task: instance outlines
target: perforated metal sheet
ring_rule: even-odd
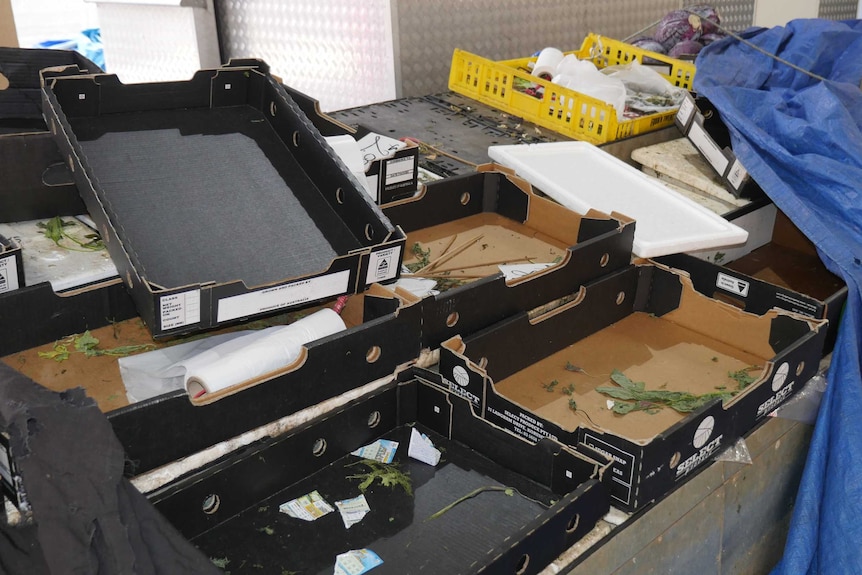
[[[335,0],[317,1],[243,0],[223,0],[218,3],[218,15],[225,58],[251,57],[263,59],[270,65],[272,73],[282,78],[285,83],[319,100],[322,109],[326,111],[393,99],[395,95],[392,31],[389,0]]]
[[[668,11],[682,7],[682,0],[591,0],[573,3],[569,0],[473,0],[466,2],[459,0],[329,0],[325,2],[262,0],[222,0],[217,5],[225,57],[262,57],[286,83],[318,99],[324,111],[343,109],[403,97],[419,96],[446,91],[453,49],[459,47],[493,59],[523,57],[550,45],[569,50],[578,48],[589,31],[623,39],[659,20]],[[744,28],[752,24],[753,2],[717,2],[726,19],[733,28]]]
[[[721,18],[721,25],[726,29],[734,31],[740,31],[744,30],[752,25],[754,20],[755,2],[750,1],[713,0],[710,4],[717,9]],[[698,4],[703,2],[691,1],[682,3],[687,6]]]
[[[542,2],[531,0],[475,0],[467,3],[450,0],[398,0],[396,14],[398,28],[401,96],[412,96],[439,92],[446,89],[453,50],[458,47],[494,60],[527,56],[547,46],[554,46],[564,50],[576,50],[590,31],[616,38],[623,38],[657,20],[668,11],[681,6],[679,0],[618,1],[601,1],[572,2],[568,0],[549,0]]]
[[[838,20],[849,19],[856,19],[858,11],[858,2],[850,0],[820,0],[818,17],[826,19]]]

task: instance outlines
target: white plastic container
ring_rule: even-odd
[[[547,195],[573,211],[583,214],[592,209],[607,213],[617,212],[636,220],[633,255],[647,258],[676,253],[743,244],[749,234],[744,230],[588,142],[565,142],[496,146],[489,147],[489,155],[494,161],[514,169],[518,174]]]

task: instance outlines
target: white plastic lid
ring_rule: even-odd
[[[592,209],[606,213],[617,212],[636,220],[633,250],[634,255],[647,258],[682,252],[741,244],[747,240],[748,232],[641,172],[590,143],[572,141],[565,142],[494,146],[489,147],[489,155],[494,161],[514,169],[518,174],[547,195],[571,210],[583,214]]]

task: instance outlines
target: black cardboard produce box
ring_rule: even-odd
[[[94,74],[101,71],[96,65],[76,52],[46,49],[28,49],[0,47],[0,74],[9,84],[0,91],[0,155],[3,165],[3,177],[0,183],[0,220],[7,222],[83,214],[86,210],[74,184],[71,173],[65,165],[54,141],[48,131],[42,115],[40,80],[40,70],[50,67],[75,65]]]
[[[114,74],[82,74],[75,68],[43,71],[44,112],[52,133],[75,176],[77,186],[145,322],[155,337],[190,333],[289,308],[306,306],[335,296],[359,292],[371,284],[397,278],[404,245],[404,234],[387,220],[262,62],[199,71],[190,81],[123,85]]]
[[[780,308],[817,318],[826,318],[829,322],[823,352],[825,356],[833,349],[847,296],[847,288],[842,279],[828,270],[820,258],[814,245],[790,220],[784,213],[777,210],[767,243],[742,255],[724,258],[712,257],[712,263],[695,261],[684,255],[674,255],[658,258],[662,263],[683,269],[691,274],[696,289],[712,297],[719,298],[747,309],[754,304],[757,311],[770,304]],[[774,295],[755,302],[748,292],[751,278],[772,284],[775,288]]]
[[[534,193],[527,182],[490,164],[477,172],[426,184],[419,196],[383,206],[384,215],[408,233],[404,263],[415,271],[413,277],[437,280],[437,292],[423,298],[422,344],[434,349],[454,334],[469,334],[507,317],[567,295],[583,284],[628,265],[630,261],[635,222],[618,215],[609,216],[598,212],[580,215]],[[518,267],[509,278],[499,270],[500,263]]]
[[[196,546],[230,573],[332,573],[337,554],[368,548],[384,561],[373,573],[406,575],[412,573],[537,573],[587,533],[610,508],[607,493],[600,480],[608,465],[548,441],[533,445],[476,417],[468,403],[407,374],[403,383],[394,382],[336,412],[325,415],[281,437],[249,446],[148,495],[154,506]],[[347,530],[337,510],[307,522],[278,511],[281,504],[316,491],[329,505],[364,494],[371,511]],[[382,463],[372,464],[350,453],[380,438],[398,442],[393,468]],[[426,435],[443,454],[437,467],[407,457],[412,428]]]
[[[761,417],[760,406],[774,408],[817,372],[826,323],[775,309],[758,316],[697,293],[686,276],[660,265],[634,265],[582,288],[576,299],[541,315],[523,313],[474,334],[447,340],[441,348],[440,371],[450,388],[471,399],[488,420],[534,441],[547,436],[569,445],[596,449],[614,460],[610,491],[616,505],[634,511],[671,490],[675,484],[732,444]]]
[[[14,239],[0,235],[0,297],[7,293],[15,291],[25,285],[24,269],[21,246],[16,243]],[[3,323],[1,325],[15,325]]]
[[[396,150],[380,149],[373,137],[367,149],[360,149],[366,164],[366,176],[377,203],[381,205],[411,196],[416,192],[418,184],[419,145],[409,140],[403,142],[404,147]],[[323,136],[334,136],[349,135],[358,141],[372,132],[361,124],[356,128],[351,127],[322,112],[318,101],[295,89],[285,86],[289,94]]]
[[[421,308],[417,303],[381,286],[373,286],[365,292],[351,297],[342,314],[347,330],[305,344],[299,357],[290,365],[251,381],[194,399],[183,388],[110,411],[107,416],[126,453],[129,475],[137,475],[192,454],[370,383],[392,375],[420,357]]]
[[[24,245],[12,256],[19,266],[17,286],[6,277],[6,291],[0,287],[0,325],[8,327],[0,332],[0,357],[86,331],[131,318],[138,315],[134,303],[118,276],[89,282],[56,291],[50,282],[26,277],[24,260],[30,253]],[[0,224],[48,219],[59,216],[63,222],[85,211],[74,184],[68,184],[72,193],[66,193],[64,186],[53,197],[54,187],[39,188],[41,164],[32,162],[24,142],[38,142],[36,146],[47,154],[59,157],[59,151],[48,133],[13,136],[0,136],[0,157],[10,161],[9,171],[21,176],[23,180],[32,181],[33,186],[18,187],[8,180],[0,183]],[[11,265],[8,251],[0,255],[0,268]],[[44,261],[42,265],[56,266],[58,260]],[[7,201],[11,209],[5,210]]]
[[[764,192],[752,178],[732,150],[728,129],[721,119],[718,110],[705,98],[688,92],[673,120],[676,125],[720,177],[725,188],[738,198],[760,198],[764,196]]]

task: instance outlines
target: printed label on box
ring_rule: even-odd
[[[750,282],[722,273],[718,273],[716,280],[716,287],[743,297],[747,297],[749,292]]]
[[[412,180],[414,172],[414,157],[410,157],[388,160],[386,163],[386,173],[384,185],[388,187],[391,185]]]
[[[585,432],[581,443],[586,446],[600,453],[613,461],[611,468],[612,478],[614,485],[611,496],[627,504],[631,504],[631,496],[634,473],[635,456],[608,443],[589,432]]]
[[[357,142],[363,157],[366,171],[372,162],[378,160],[390,157],[398,150],[407,147],[405,143],[395,139],[372,132],[370,132],[363,137]]]
[[[544,438],[549,438],[556,441],[558,438],[544,428],[544,422],[536,418],[530,416],[522,412],[515,414],[507,410],[500,411],[488,405],[487,409],[486,418],[493,421],[488,415],[495,416],[499,420],[497,424],[516,433],[533,443],[536,443]]]
[[[776,299],[780,300],[789,306],[787,310],[812,317],[817,317],[818,313],[818,309],[817,306],[809,302],[804,301],[786,294],[780,292],[776,294]]]
[[[217,322],[223,322],[284,308],[302,303],[344,294],[348,291],[350,275],[349,269],[339,272],[286,284],[245,294],[223,298],[218,301]]]
[[[688,136],[690,140],[710,163],[719,175],[723,176],[729,163],[722,151],[706,133],[703,128],[699,124],[695,122],[691,126]]]
[[[684,98],[677,113],[677,118],[682,126],[687,125],[695,108],[694,102],[690,95],[687,94]]]
[[[19,289],[19,281],[17,267],[17,255],[0,258],[0,293],[10,292]]]
[[[200,307],[201,293],[199,289],[163,296],[159,299],[161,324],[162,331],[180,327],[200,323],[201,319]]]
[[[395,278],[398,271],[398,262],[400,261],[401,245],[392,248],[376,251],[369,254],[369,265],[365,283],[370,284]]]
[[[734,159],[733,163],[729,172],[727,175],[727,179],[731,184],[735,190],[739,190],[740,187],[745,181],[748,176],[748,173],[739,161],[738,159]]]

